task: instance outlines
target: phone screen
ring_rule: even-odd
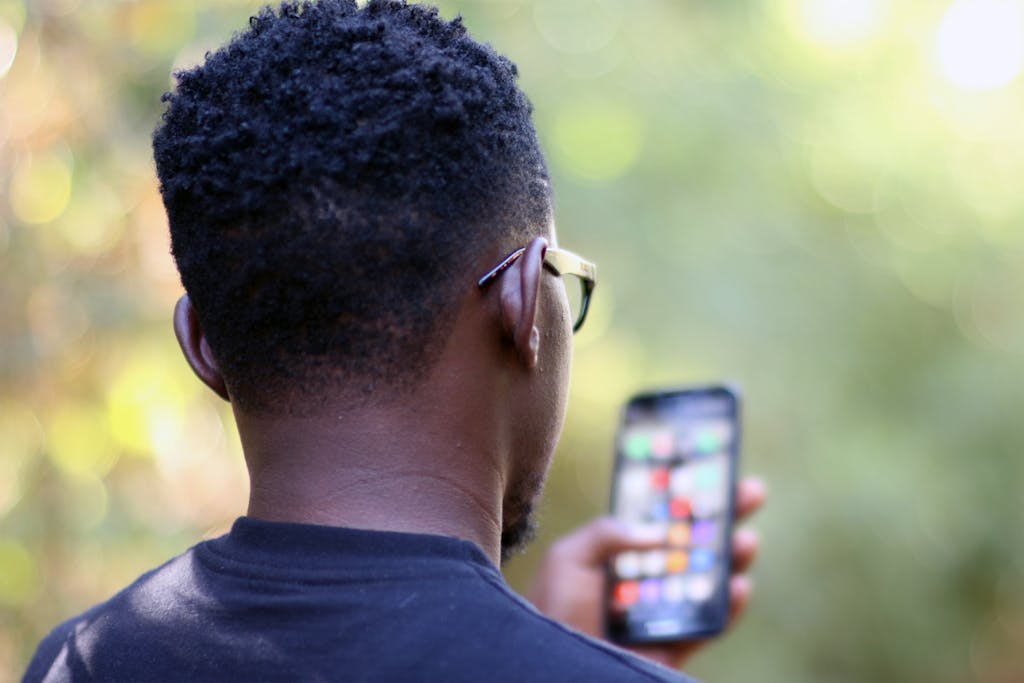
[[[606,613],[609,636],[621,642],[669,641],[713,634],[723,629],[728,615],[731,531],[735,505],[734,497],[739,441],[737,394],[725,387],[717,386],[647,394],[636,397],[626,405],[616,447],[616,464],[612,490],[612,513],[623,522],[657,526],[665,534],[663,548],[619,553],[610,564]]]

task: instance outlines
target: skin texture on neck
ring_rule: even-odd
[[[497,563],[502,526],[504,493],[509,483],[510,450],[502,417],[501,382],[485,382],[493,359],[487,354],[466,352],[470,326],[459,321],[432,372],[412,393],[385,404],[325,411],[314,417],[249,415],[235,411],[250,474],[249,515],[263,519],[455,536],[475,542]]]
[[[546,238],[536,238],[525,255],[487,292],[468,286],[441,353],[424,380],[412,390],[354,405],[342,398],[326,401],[312,414],[248,413],[236,407],[235,415],[250,475],[249,516],[268,520],[454,536],[477,543],[496,565],[501,561],[501,533],[520,523],[528,505],[539,495],[564,419],[571,351],[571,329],[565,292],[558,278],[542,270]],[[186,357],[201,380],[226,399],[230,394],[186,296],[175,312],[175,329]]]

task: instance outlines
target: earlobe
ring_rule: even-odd
[[[501,281],[501,311],[503,327],[507,336],[514,345],[521,360],[529,369],[537,365],[539,355],[540,333],[535,323],[539,298],[544,255],[548,245],[547,240],[542,237],[537,237],[529,244],[523,254]]]
[[[174,313],[174,330],[181,349],[188,363],[200,380],[226,401],[230,401],[227,388],[211,349],[200,324],[198,316],[186,293],[177,302]]]

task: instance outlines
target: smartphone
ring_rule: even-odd
[[[617,438],[611,501],[612,514],[623,522],[653,526],[663,534],[664,546],[652,550],[621,552],[610,561],[605,613],[608,636],[621,643],[665,642],[711,636],[723,630],[729,610],[730,545],[735,514],[735,495],[740,441],[738,392],[728,386],[716,385],[650,392],[635,396],[625,405]]]

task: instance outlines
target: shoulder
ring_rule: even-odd
[[[513,680],[550,681],[586,681],[590,683],[601,683],[605,681],[659,683],[695,683],[680,673],[644,659],[612,645],[587,636],[543,615],[524,599],[515,593],[502,581],[485,573],[484,577],[494,590],[492,598],[500,607],[498,613],[491,613],[489,621],[497,630],[496,636],[502,640],[504,648],[519,655],[506,662]],[[491,626],[481,623],[480,630],[486,633]]]
[[[23,676],[23,683],[43,681],[90,680],[94,677],[81,649],[98,625],[114,628],[127,638],[137,631],[138,624],[130,604],[139,593],[152,591],[153,583],[163,581],[167,575],[180,571],[181,566],[188,563],[192,550],[189,551],[142,575],[134,582],[109,599],[58,625],[40,642]]]
[[[50,671],[61,657],[64,646],[80,617],[76,617],[60,624],[41,641],[23,677],[23,683],[42,681],[46,679]]]
[[[41,643],[25,675],[24,681],[115,680],[294,680],[298,678],[331,678],[338,671],[358,672],[364,681],[410,681],[572,683],[689,683],[682,675],[590,638],[544,616],[509,588],[497,569],[481,560],[443,561],[441,568],[392,566],[390,574],[376,566],[369,576],[364,566],[352,575],[303,570],[241,564],[203,544],[142,577],[106,602],[59,626]]]

